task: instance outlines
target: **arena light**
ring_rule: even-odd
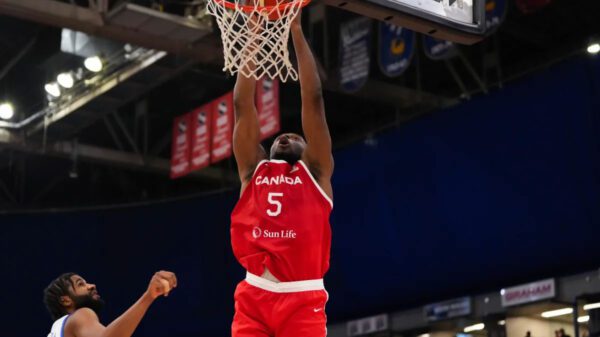
[[[597,303],[592,303],[584,305],[583,308],[586,311],[600,308],[600,302],[595,302]]]
[[[85,59],[84,64],[84,65],[89,71],[96,72],[100,72],[103,68],[103,64],[102,59],[98,56],[93,56]]]
[[[585,315],[587,316],[582,316],[578,317],[577,321],[579,322],[577,323],[585,323],[589,321],[590,317],[589,315]]]
[[[479,331],[484,329],[485,327],[484,323],[480,323],[472,325],[471,325],[464,328],[464,332],[467,333],[475,331]]]
[[[501,320],[497,322],[499,324],[497,325],[503,326],[507,323],[506,322],[505,320]]]
[[[73,87],[74,83],[74,78],[71,72],[64,72],[66,73],[62,73],[57,76],[57,81],[59,85],[65,88],[69,89]]]
[[[50,95],[54,97],[59,97],[61,94],[60,88],[58,84],[59,83],[53,82],[51,83],[47,83],[44,87],[46,92]]]
[[[0,105],[0,119],[8,120],[12,118],[14,115],[14,109],[11,103],[6,102],[1,104]]]
[[[599,53],[600,51],[600,43],[596,42],[592,43],[590,43],[587,48],[587,52],[590,54],[595,55]]]
[[[571,314],[573,313],[573,308],[564,308],[560,309],[554,310],[544,312],[540,315],[545,318],[549,318],[561,316]]]

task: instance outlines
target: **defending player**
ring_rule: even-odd
[[[72,273],[65,273],[53,281],[44,291],[44,302],[53,319],[55,320],[48,337],[127,337],[131,336],[145,314],[147,310],[157,297],[163,295],[167,296],[170,291],[177,286],[177,280],[175,274],[165,271],[158,271],[152,278],[145,293],[124,313],[107,326],[103,326],[99,321],[97,313],[102,309],[104,303],[97,291],[96,286],[87,282],[79,275]]]

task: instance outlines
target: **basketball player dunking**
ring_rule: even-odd
[[[255,81],[238,73],[234,94],[236,120],[233,139],[235,156],[241,181],[241,196],[231,216],[231,237],[234,254],[240,263],[247,271],[246,279],[239,283],[235,292],[235,314],[232,326],[232,337],[301,337],[318,337],[326,335],[325,305],[328,297],[322,279],[329,266],[330,243],[331,237],[329,218],[333,206],[331,178],[333,171],[330,136],[326,121],[320,81],[314,59],[303,33],[299,15],[292,24],[291,33],[298,63],[302,105],[302,126],[306,141],[300,135],[288,133],[281,135],[275,139],[268,158],[259,141],[259,126],[254,102],[255,92]]]

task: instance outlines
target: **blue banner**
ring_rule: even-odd
[[[349,92],[354,92],[360,89],[366,82],[369,76],[370,62],[370,54],[371,20],[365,17],[361,17],[342,24],[340,30],[340,65],[340,82],[343,90]]]
[[[437,39],[427,35],[423,35],[423,44],[425,53],[430,59],[437,60],[449,59],[457,55],[457,47],[453,42],[442,40]]]
[[[507,0],[486,0],[485,10],[486,26],[486,34],[490,34],[494,32],[500,26],[504,19],[506,15],[507,9]]]
[[[401,75],[410,65],[415,48],[415,32],[399,26],[383,22],[379,22],[379,66],[383,74],[389,77],[396,77]]]

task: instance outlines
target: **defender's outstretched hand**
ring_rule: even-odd
[[[153,300],[162,295],[167,296],[172,289],[177,287],[177,279],[175,274],[171,272],[167,271],[159,271],[154,274],[149,284],[147,291]]]

